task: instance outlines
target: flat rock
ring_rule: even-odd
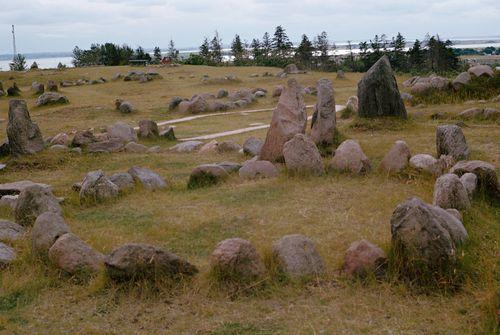
[[[53,92],[45,92],[36,99],[35,105],[38,107],[51,104],[64,104],[69,103],[69,101],[67,97],[59,93]]]
[[[120,138],[110,138],[110,139],[97,142],[89,143],[87,146],[87,151],[90,153],[109,153],[118,152],[125,148],[125,142]]]
[[[23,180],[21,181],[12,182],[10,183],[0,184],[0,195],[16,195],[20,194],[23,190],[29,187],[36,185],[49,190],[52,190],[52,187],[49,185],[41,183],[36,183],[29,180]]]
[[[116,173],[110,176],[109,179],[111,182],[117,186],[119,191],[121,192],[134,188],[135,184],[135,182],[131,174],[124,172],[126,173]]]
[[[130,141],[136,142],[137,140],[137,135],[133,127],[123,122],[117,122],[116,124],[110,125],[106,127],[106,131],[108,134],[110,138],[116,138],[120,139],[124,142],[132,142]]]
[[[221,141],[223,142],[219,142],[216,148],[216,152],[219,153],[223,154],[221,153],[237,152],[241,150],[242,148],[239,144],[233,141]]]
[[[145,153],[147,152],[149,148],[147,146],[134,142],[130,142],[126,144],[124,148],[125,151],[131,153]]]
[[[473,66],[468,69],[468,73],[477,77],[484,76],[491,77],[495,76],[494,75],[493,69],[490,66],[486,65],[477,65]]]
[[[216,165],[221,167],[228,173],[238,172],[242,166],[240,163],[232,162],[228,161],[224,161],[224,162],[217,163]]]

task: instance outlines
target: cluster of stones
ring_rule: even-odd
[[[452,80],[442,77],[434,75],[427,77],[414,76],[403,83],[403,87],[409,88],[412,94],[423,94],[435,90],[440,91],[453,90],[458,90],[466,85],[471,81],[472,77],[494,77],[494,70],[489,65],[476,65],[469,68],[467,72],[460,73],[456,78]]]
[[[141,71],[131,71],[124,75],[123,75],[119,73],[115,74],[112,78],[113,81],[123,80],[124,81],[137,81],[140,83],[144,83],[157,79],[161,79],[162,77],[158,72],[152,71],[145,72]]]
[[[62,81],[58,84],[62,87],[68,87],[77,86],[90,85],[103,84],[109,81],[105,78],[103,77],[99,77],[101,78],[89,80],[85,79],[78,79],[74,81]]]
[[[490,120],[495,121],[499,119],[500,119],[500,110],[491,107],[483,108],[473,107],[475,108],[469,108],[459,113],[458,116],[460,119],[467,120],[475,119],[478,120]]]

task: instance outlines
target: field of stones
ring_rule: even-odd
[[[454,91],[474,78],[499,76],[489,67],[477,67],[452,78],[395,75],[384,57],[366,73],[299,72],[293,64],[286,68],[185,66],[101,67],[0,73],[0,333],[15,334],[485,334],[498,332],[499,295],[498,248],[500,218],[498,172],[500,164],[500,86],[489,99],[449,99],[441,103],[421,103],[417,97],[430,88]]]

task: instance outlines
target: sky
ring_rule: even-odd
[[[157,46],[165,49],[172,38],[178,48],[198,47],[205,36],[210,37],[218,31],[225,45],[229,44],[236,33],[250,42],[253,37],[260,38],[267,31],[272,34],[277,25],[283,25],[292,41],[299,41],[302,34],[307,34],[311,39],[322,31],[326,31],[331,41],[368,40],[376,34],[385,34],[390,37],[400,32],[408,39],[423,38],[426,33],[437,34],[445,38],[500,36],[500,0],[441,0],[437,1],[421,0],[413,1],[401,0],[216,0],[12,0],[0,0],[0,54],[12,53],[11,25],[15,24],[18,53],[71,51],[75,45],[86,48],[92,43],[110,42],[150,48]]]

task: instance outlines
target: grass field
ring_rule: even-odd
[[[388,176],[375,170],[363,177],[331,173],[323,177],[288,177],[284,171],[277,179],[246,182],[233,175],[227,182],[210,188],[187,190],[186,185],[191,169],[200,164],[229,160],[241,162],[247,159],[239,154],[178,154],[166,150],[175,143],[161,140],[140,140],[145,145],[161,145],[162,152],[155,154],[74,154],[46,151],[34,156],[1,160],[9,166],[0,173],[0,183],[28,179],[53,185],[55,195],[65,197],[64,215],[73,232],[101,252],[108,253],[115,247],[128,242],[141,242],[159,245],[175,252],[199,267],[200,275],[174,286],[122,286],[111,283],[102,275],[87,281],[69,277],[50,265],[33,257],[28,238],[17,243],[18,258],[14,264],[0,273],[0,332],[7,334],[396,334],[495,334],[499,307],[499,235],[500,209],[477,199],[465,216],[465,224],[472,241],[465,251],[470,262],[465,285],[456,293],[439,291],[422,294],[403,283],[390,280],[361,283],[349,281],[339,273],[345,251],[351,242],[365,238],[388,250],[390,245],[390,217],[397,204],[414,195],[431,203],[434,181],[431,177],[412,173],[406,176]],[[172,96],[188,97],[203,92],[216,93],[219,88],[262,87],[270,90],[288,80],[271,77],[250,78],[250,74],[279,70],[266,68],[182,66],[156,69],[164,78],[143,84],[122,81],[60,89],[71,101],[66,105],[36,108],[29,87],[33,81],[111,78],[116,72],[127,73],[130,67],[103,67],[19,73],[0,72],[0,81],[8,88],[11,75],[24,92],[21,97],[27,100],[31,116],[46,137],[78,129],[99,128],[119,120],[135,125],[140,119],[167,120],[185,116],[167,109]],[[327,264],[328,271],[324,277],[309,283],[280,282],[269,276],[259,287],[235,292],[217,286],[208,275],[210,254],[218,242],[229,237],[241,237],[250,240],[262,255],[268,255],[273,241],[289,233],[301,233],[313,239]],[[397,139],[405,139],[413,153],[435,154],[435,129],[438,124],[456,122],[452,117],[464,109],[477,106],[500,108],[500,102],[409,107],[410,120],[389,129],[361,129],[351,127],[353,120],[336,119],[344,137],[358,140],[375,167]],[[81,205],[70,185],[81,180],[89,170],[103,169],[108,174],[125,170],[134,165],[149,167],[167,179],[169,188],[153,193],[140,189],[110,202],[91,206]],[[463,130],[471,150],[471,159],[481,159],[500,167],[500,123],[468,120]],[[272,112],[205,118],[175,125],[176,136],[182,138],[247,127],[256,122],[269,123]],[[348,97],[355,94],[361,74],[347,73],[347,79],[336,79],[335,74],[314,72],[295,76],[302,85],[307,86],[326,76],[334,82],[336,104],[344,104]],[[202,84],[201,79],[204,74],[215,77],[231,74],[237,75],[241,82],[222,84]],[[122,115],[113,109],[115,98],[127,99],[138,109],[134,114]],[[247,109],[274,107],[278,101],[269,94]],[[0,98],[0,125],[5,128],[8,109],[8,98]],[[242,143],[249,136],[265,137],[266,129],[226,138]],[[431,120],[430,115],[438,111],[447,112],[450,120]],[[13,219],[12,213],[3,209],[0,218]],[[313,104],[316,97],[306,96],[306,104]],[[399,84],[409,77],[397,77]],[[0,140],[6,136],[2,130]]]

